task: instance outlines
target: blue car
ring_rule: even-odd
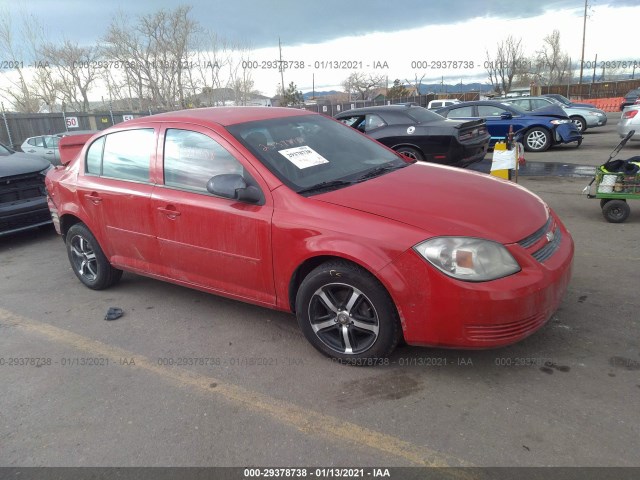
[[[509,127],[513,126],[513,131],[521,134],[525,150],[533,152],[540,152],[545,151],[554,145],[576,142],[578,147],[582,141],[582,136],[577,128],[560,107],[553,106],[530,112],[523,111],[513,106],[496,101],[471,101],[453,105],[436,110],[437,113],[447,118],[456,119],[474,119],[481,118],[486,121],[486,126],[491,136],[490,146],[501,140],[505,139],[509,131]]]

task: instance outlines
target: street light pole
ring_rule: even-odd
[[[588,5],[588,0],[585,0],[584,14],[583,21],[583,30],[582,49],[581,58],[580,73],[579,84],[582,84],[583,75],[584,57],[585,44],[586,28],[587,11]]]

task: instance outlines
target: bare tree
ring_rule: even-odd
[[[413,85],[415,89],[415,95],[420,95],[421,93],[422,82],[425,76],[425,74],[424,74],[419,78],[418,79],[418,74],[416,72],[415,77],[413,84],[410,80],[406,80],[409,85]]]
[[[89,92],[99,78],[98,65],[100,58],[98,49],[92,46],[82,47],[75,43],[65,39],[60,46],[49,42],[44,44],[40,50],[41,57],[46,61],[57,74],[59,88],[63,102],[74,110],[85,112],[89,110]]]
[[[186,107],[185,94],[191,77],[188,72],[195,62],[195,55],[193,47],[200,29],[198,23],[189,18],[191,6],[179,6],[170,11],[162,9],[154,13],[139,17],[133,25],[123,12],[113,18],[104,39],[105,47],[104,51],[105,57],[120,68],[127,84],[140,99],[149,98],[155,106],[163,108]]]
[[[568,79],[570,67],[568,54],[562,52],[560,45],[560,31],[554,30],[551,34],[546,36],[543,41],[542,49],[536,52],[535,65],[535,73],[540,83],[548,85],[564,83]]]
[[[8,11],[1,11],[0,16],[0,54],[3,59],[7,59],[8,65],[14,70],[5,76],[8,85],[0,90],[0,96],[9,102],[19,112],[31,113],[38,112],[41,105],[41,101],[34,89],[26,69],[29,59],[35,59],[41,30],[32,18],[22,17],[22,30],[18,34],[14,30],[15,23]]]
[[[511,35],[498,44],[494,57],[486,49],[486,70],[491,84],[496,92],[501,93],[509,93],[515,76],[523,72],[528,70],[528,62],[525,58],[521,39],[516,40]]]
[[[200,91],[200,103],[206,106],[212,106],[223,105],[225,98],[223,89],[228,86],[230,78],[226,73],[234,69],[230,68],[237,63],[234,59],[234,52],[241,50],[238,46],[232,44],[214,33],[209,33],[200,44],[195,54],[195,68],[190,70],[189,89],[194,96]]]
[[[362,72],[353,72],[342,84],[346,92],[350,95],[355,94],[357,99],[363,100],[367,100],[370,94],[374,89],[385,85],[386,79],[385,75],[376,75],[366,74]]]

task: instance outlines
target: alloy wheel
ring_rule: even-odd
[[[323,286],[314,292],[309,305],[309,317],[312,329],[316,336],[330,349],[341,354],[353,355],[361,353],[371,348],[378,338],[380,321],[373,303],[363,292],[350,285],[338,283],[331,283]]]

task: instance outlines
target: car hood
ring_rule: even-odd
[[[417,163],[370,180],[337,190],[314,196],[315,200],[354,209],[390,219],[422,229],[426,233],[425,237],[447,235],[470,236],[490,239],[504,244],[517,242],[525,238],[545,224],[548,217],[548,208],[540,198],[519,185],[484,174],[443,166]]]
[[[50,162],[37,156],[24,153],[16,153],[12,155],[4,157],[0,157],[0,178],[4,178],[9,177],[42,171],[51,165]]]
[[[527,112],[529,115],[538,116],[555,117],[565,119],[569,117],[562,107],[554,105],[550,105],[550,106],[537,109],[533,111]]]

